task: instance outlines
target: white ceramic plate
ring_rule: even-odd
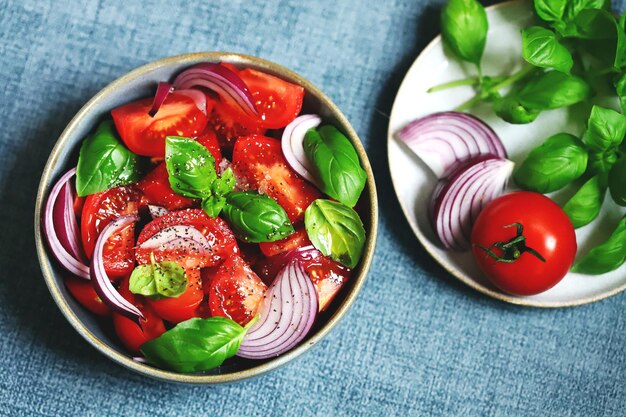
[[[415,234],[428,252],[453,275],[476,290],[498,299],[517,304],[541,307],[573,306],[596,301],[626,289],[626,265],[610,273],[598,276],[592,276],[570,273],[555,287],[541,294],[528,297],[518,297],[502,293],[487,281],[476,266],[469,252],[459,253],[444,250],[438,243],[429,222],[427,208],[436,179],[427,166],[392,135],[408,122],[434,112],[452,109],[473,96],[473,90],[468,87],[460,87],[435,93],[427,93],[428,88],[449,81],[466,78],[475,74],[473,67],[461,63],[444,50],[440,36],[428,45],[411,66],[400,87],[391,112],[388,139],[388,153],[391,175],[395,190],[403,210]],[[488,75],[507,75],[521,67],[521,30],[533,21],[532,2],[516,1],[501,4],[488,8],[489,30],[486,48],[482,63],[483,72]],[[526,125],[511,125],[496,117],[488,106],[481,106],[470,111],[490,125],[501,138],[512,160],[518,165],[530,150],[551,135],[564,131],[579,135],[585,124],[564,109],[542,113],[533,123]],[[579,253],[584,253],[593,245],[606,239],[626,210],[613,203],[608,195],[600,217],[590,224],[577,230]],[[571,194],[571,189],[550,196],[560,203]]]

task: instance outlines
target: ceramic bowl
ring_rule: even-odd
[[[373,257],[377,231],[377,203],[375,183],[370,164],[364,149],[356,133],[346,118],[334,103],[318,88],[301,76],[277,64],[255,57],[229,53],[210,52],[189,54],[171,57],[153,62],[136,69],[116,80],[99,92],[81,108],[62,133],[52,151],[42,174],[36,201],[35,216],[35,234],[38,256],[45,281],[55,302],[69,322],[84,339],[106,356],[115,362],[140,374],[168,381],[199,384],[213,384],[237,381],[259,375],[284,365],[304,353],[326,336],[337,324],[354,302],[365,280]],[[296,348],[273,359],[254,361],[236,357],[228,360],[219,368],[195,374],[184,374],[172,372],[134,361],[117,339],[109,322],[101,320],[82,308],[67,291],[63,283],[64,271],[52,258],[44,241],[41,224],[43,206],[51,187],[61,174],[76,164],[78,149],[83,138],[116,106],[153,94],[158,81],[171,80],[173,75],[188,67],[201,62],[221,62],[229,62],[239,67],[255,68],[302,86],[306,90],[303,111],[320,114],[324,121],[335,124],[351,141],[355,147],[368,177],[364,195],[362,218],[367,234],[367,240],[363,257],[350,280],[338,295],[327,311],[321,313],[309,334]]]

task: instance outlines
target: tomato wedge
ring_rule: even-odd
[[[199,268],[216,265],[231,254],[239,251],[234,234],[223,219],[210,217],[203,211],[199,209],[188,209],[172,212],[153,220],[144,227],[137,240],[137,246],[135,253],[138,264],[145,264],[150,263],[150,254],[154,253],[156,261],[171,260],[187,269]],[[188,245],[177,245],[175,249],[152,249],[142,248],[141,245],[156,234],[173,226],[190,226],[201,232],[206,238],[211,248],[209,253],[200,252],[199,250]]]
[[[169,181],[169,177],[165,162],[162,162],[151,171],[136,185],[143,193],[145,203],[157,205],[165,208],[168,210],[175,210],[183,208],[193,207],[194,201],[184,197],[174,192],[171,187]]]
[[[184,293],[177,297],[173,298],[154,299],[146,298],[147,302],[158,316],[167,321],[173,323],[178,323],[197,316],[196,310],[203,298],[204,294],[202,288],[202,281],[199,269],[188,269],[185,271],[188,281],[188,286]]]
[[[281,144],[279,140],[259,135],[254,135],[239,138],[235,145],[233,153],[233,168],[239,187],[243,189],[254,189],[266,194],[277,201],[286,212],[293,223],[297,223],[303,219],[305,210],[316,199],[321,197],[320,192],[312,185],[298,175],[287,163],[282,153]]]
[[[208,119],[205,113],[199,108],[191,97],[177,92],[171,92],[153,118],[148,113],[151,108],[153,99],[149,98],[140,100],[123,105],[112,110],[111,114],[117,130],[125,145],[136,154],[155,157],[163,157],[165,153],[165,136],[196,137],[203,131],[207,124]]]
[[[263,299],[267,287],[239,255],[233,254],[222,263],[211,278],[208,292],[211,315],[230,318],[241,325],[247,324],[256,314],[260,303]]]
[[[207,126],[206,130],[200,135],[195,140],[207,148],[212,155],[215,161],[217,168],[222,160],[222,156],[218,139],[216,134],[212,126]]]
[[[92,257],[96,241],[102,230],[113,220],[123,215],[137,215],[139,206],[140,194],[134,187],[123,186],[110,189],[101,193],[89,195],[85,200],[81,217],[81,234],[83,247],[88,258]],[[134,224],[130,224],[109,238],[103,250],[103,263],[106,272],[111,279],[126,275],[133,271],[134,263],[134,256],[133,252],[134,242]]]
[[[166,330],[163,321],[154,312],[150,306],[146,304],[142,298],[130,292],[129,287],[129,279],[125,278],[118,289],[119,293],[126,299],[139,308],[144,315],[145,319],[140,320],[141,326],[124,316],[118,313],[112,313],[114,328],[123,345],[129,350],[135,353],[139,352],[141,345],[163,334]]]
[[[268,257],[274,256],[284,252],[288,252],[305,246],[312,245],[304,228],[302,228],[297,230],[291,235],[283,239],[273,242],[265,242],[259,243],[259,248],[264,255]]]
[[[111,311],[107,305],[100,298],[95,291],[92,284],[89,280],[80,279],[72,277],[66,277],[64,280],[66,288],[78,302],[82,306],[89,311],[100,316],[111,316]]]
[[[208,124],[216,134],[220,147],[228,152],[232,151],[234,144],[238,137],[254,134],[265,134],[267,129],[259,125],[259,120],[255,120],[250,118],[238,108],[231,107],[227,103],[219,102],[215,102],[213,111],[210,115]]]

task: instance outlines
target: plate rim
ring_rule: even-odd
[[[435,251],[435,245],[422,233],[417,224],[410,215],[411,210],[406,206],[399,197],[400,188],[391,170],[392,165],[390,148],[392,142],[396,140],[392,131],[391,123],[389,123],[387,134],[387,160],[389,173],[395,194],[405,218],[418,240],[429,255],[434,259],[451,275],[471,288],[492,298],[514,305],[539,308],[555,308],[580,306],[592,303],[608,298],[626,290],[626,282],[608,291],[598,295],[566,301],[537,301],[522,297],[512,295],[492,289],[470,278],[461,270],[448,262]],[[390,114],[390,122],[396,108],[397,96],[407,82],[407,78],[412,69],[421,62],[429,51],[442,43],[441,34],[437,34],[418,55],[406,72],[395,95]],[[486,7],[486,12],[492,12],[498,9],[510,7],[522,3],[529,3],[525,0],[509,0],[504,2]]]

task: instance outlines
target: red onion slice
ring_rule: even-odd
[[[148,114],[152,117],[154,117],[160,108],[163,103],[169,95],[173,90],[172,85],[168,83],[164,82],[159,82],[151,108]]]
[[[501,195],[513,170],[514,163],[506,159],[489,157],[472,164],[464,164],[447,179],[444,183],[437,186],[433,198],[433,225],[436,233],[445,248],[456,250],[463,250],[468,248],[472,225],[483,207],[492,200]]]
[[[128,215],[120,217],[108,224],[102,231],[96,242],[93,256],[91,262],[91,270],[90,275],[95,290],[98,295],[110,308],[136,322],[139,324],[139,320],[144,318],[142,312],[135,306],[121,295],[114,287],[106,273],[103,263],[103,249],[109,237],[126,226],[137,221],[137,216]]]
[[[141,244],[139,248],[143,249],[162,250],[174,250],[190,246],[181,246],[184,245],[193,245],[194,249],[204,252],[209,252],[213,246],[203,234],[199,230],[192,226],[184,225],[176,225],[165,228],[161,230]]]
[[[499,137],[486,123],[476,117],[466,113],[449,111],[431,114],[411,122],[399,131],[396,135],[398,139],[407,144],[412,151],[433,171],[438,178],[445,178],[452,174],[459,164],[480,156],[489,156],[507,159],[507,153]]]
[[[317,293],[312,282],[298,259],[293,259],[278,275],[267,291],[264,300],[259,309],[260,318],[258,322],[253,325],[244,338],[241,344],[237,356],[254,359],[263,359],[277,356],[289,350],[302,341],[313,325],[318,309],[318,302]]]
[[[74,275],[89,280],[89,268],[84,261],[84,256],[80,247],[77,221],[74,212],[73,206],[74,194],[73,187],[70,181],[77,171],[75,167],[62,176],[52,189],[46,203],[43,221],[45,234],[52,253],[62,266]]]
[[[206,115],[207,113],[207,99],[205,93],[196,89],[188,89],[186,90],[176,90],[176,93],[182,95],[186,96],[192,99],[196,105],[197,108]]]
[[[233,101],[248,115],[255,118],[259,118],[258,113],[254,104],[254,100],[248,88],[241,78],[232,71],[221,65],[213,63],[201,63],[190,68],[180,73],[175,79],[173,83],[174,88],[179,89],[189,89],[197,87],[204,87],[213,90],[222,97]]]
[[[148,207],[150,214],[153,219],[155,219],[169,213],[169,211],[165,208],[160,206],[154,205],[148,205]]]
[[[317,115],[301,115],[295,119],[285,127],[281,140],[282,152],[290,166],[300,175],[307,180],[320,188],[317,179],[312,173],[311,164],[306,155],[303,146],[303,142],[307,131],[320,125],[322,119]]]

